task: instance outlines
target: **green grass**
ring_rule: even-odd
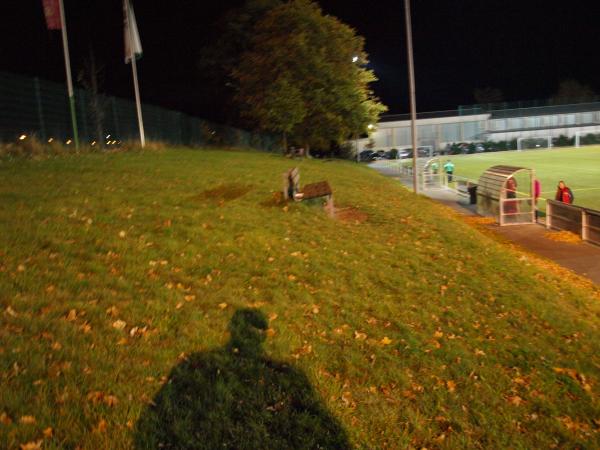
[[[44,448],[144,448],[162,442],[177,448],[418,448],[594,448],[599,446],[600,310],[598,292],[570,277],[559,277],[461,222],[447,209],[410,192],[366,167],[344,162],[300,161],[301,183],[327,179],[333,188],[337,206],[351,208],[358,221],[331,220],[317,204],[278,205],[273,196],[281,186],[281,173],[295,163],[277,156],[250,152],[174,150],[155,154],[127,153],[0,162],[0,448],[12,448],[41,439]]]
[[[548,150],[496,152],[450,157],[456,164],[455,174],[476,181],[485,170],[493,165],[502,164],[533,168],[541,183],[542,189],[542,197],[553,199],[558,181],[563,179],[574,192],[575,196],[575,204],[600,210],[600,147],[566,148]]]

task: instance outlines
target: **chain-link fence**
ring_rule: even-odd
[[[44,142],[51,139],[65,142],[73,136],[66,86],[62,84],[8,73],[0,71],[0,142],[14,142],[21,134],[34,135]],[[143,103],[142,110],[146,139],[152,141],[159,141],[174,145],[200,146],[205,145],[215,145],[249,147],[267,151],[277,151],[280,147],[280,142],[274,137],[217,124],[182,113]],[[80,142],[88,145],[101,139],[111,141],[134,141],[139,139],[138,124],[135,103],[125,99],[102,95],[93,95],[84,89],[75,89],[76,109]]]

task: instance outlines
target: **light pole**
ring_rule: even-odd
[[[418,154],[417,141],[416,112],[415,80],[414,75],[413,49],[412,42],[411,16],[410,9],[410,0],[405,0],[405,17],[406,25],[407,47],[408,58],[409,80],[410,103],[411,115],[411,128],[413,155],[412,167],[413,177],[413,190],[416,195],[417,192],[417,158]]]

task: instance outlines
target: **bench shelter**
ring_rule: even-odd
[[[533,169],[504,165],[497,165],[489,168],[480,176],[477,187],[477,213],[483,216],[495,217],[500,226],[536,223],[536,211],[534,182],[535,178]]]

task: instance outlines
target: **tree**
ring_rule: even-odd
[[[207,44],[200,51],[198,65],[200,83],[204,88],[205,94],[219,100],[217,106],[222,112],[220,119],[240,125],[237,110],[234,106],[233,98],[237,89],[237,82],[232,76],[233,70],[239,66],[241,55],[249,48],[256,23],[272,9],[282,4],[281,0],[246,0],[242,7],[233,9],[225,14],[212,28],[212,35]]]
[[[474,91],[474,99],[477,104],[484,104],[499,103],[505,100],[501,90],[497,88],[487,87],[477,88]]]
[[[590,86],[573,79],[565,80],[560,83],[557,93],[551,97],[551,101],[556,104],[560,104],[575,103],[593,101],[596,99],[596,95],[594,91]]]
[[[85,88],[89,95],[88,106],[89,104],[91,118],[94,126],[95,140],[100,148],[104,148],[104,132],[103,132],[105,112],[106,100],[100,91],[102,85],[104,80],[104,66],[96,64],[95,54],[91,46],[89,49],[89,57],[84,60],[83,66],[78,75],[78,80]]]
[[[271,9],[255,26],[249,48],[241,57],[239,65],[231,72],[238,86],[236,99],[244,116],[264,131],[289,133],[293,139],[304,145],[307,150],[312,146],[327,147],[332,142],[338,143],[356,134],[364,134],[369,124],[376,121],[380,113],[387,109],[374,96],[368,84],[376,80],[372,71],[365,68],[368,60],[364,50],[364,39],[356,34],[355,30],[331,16],[324,15],[317,4],[309,0],[294,0]]]

